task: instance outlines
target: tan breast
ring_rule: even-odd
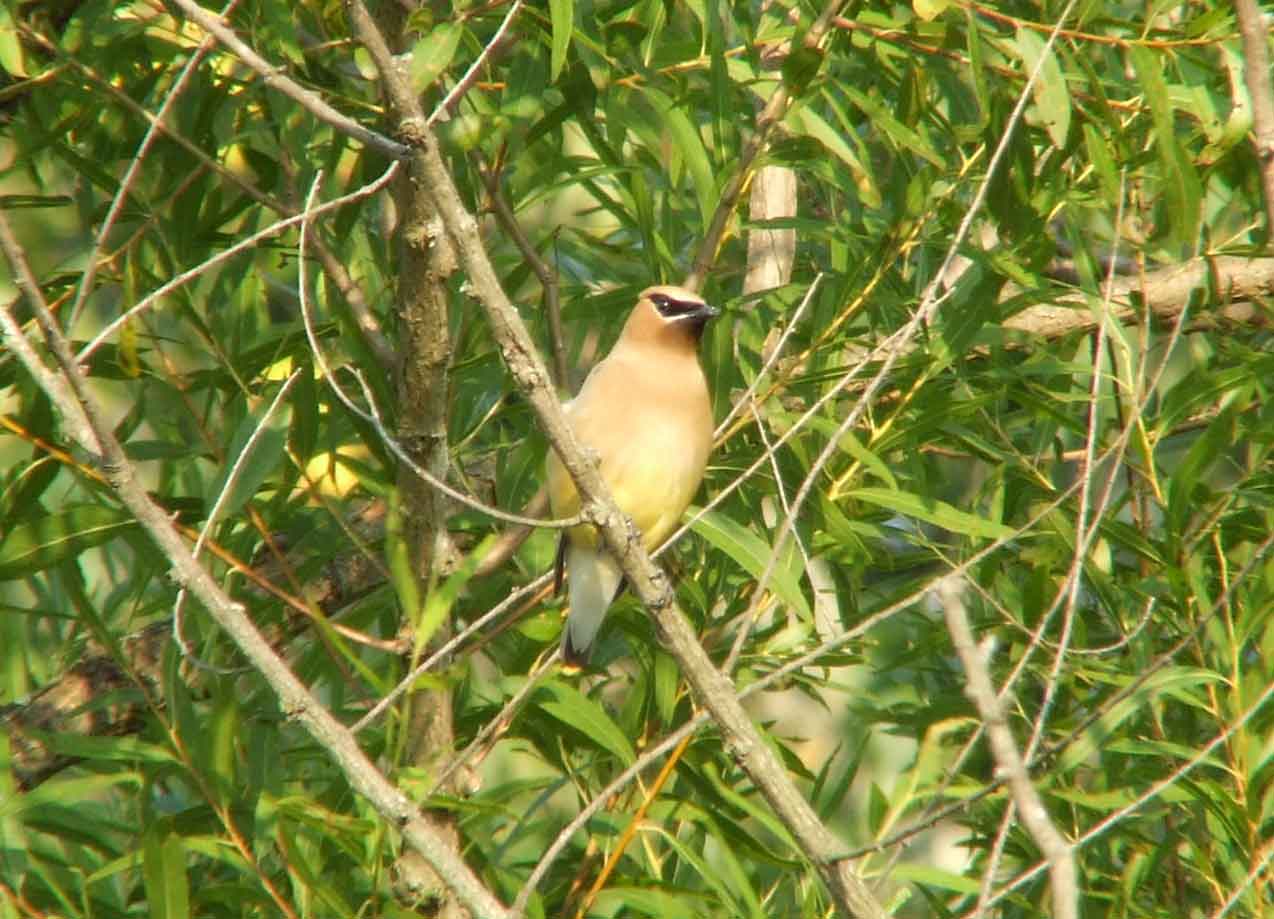
[[[593,369],[577,397],[566,406],[567,416],[583,444],[596,452],[602,475],[622,511],[634,519],[649,549],[671,533],[701,483],[710,450],[713,424],[707,384],[695,353],[631,346],[616,351]],[[578,497],[568,474],[551,451],[547,465],[550,502],[555,516],[567,516],[578,511]],[[595,540],[591,526],[572,531],[572,540]]]

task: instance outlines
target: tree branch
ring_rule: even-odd
[[[540,255],[517,219],[502,191],[498,174],[493,170],[480,165],[479,172],[483,179],[491,202],[492,210],[501,226],[510,237],[539,281],[543,292],[556,385],[564,388],[569,386],[568,369],[561,315],[559,288],[555,273]]]
[[[682,283],[688,289],[697,291],[701,288],[716,257],[726,230],[751,175],[754,162],[767,145],[772,131],[785,115],[792,100],[788,84],[782,83],[777,87],[757,118],[754,131],[744,144],[714,213],[708,229],[698,248],[689,273]],[[820,46],[834,19],[844,5],[845,0],[831,0],[804,36],[801,53],[821,55]]]
[[[585,519],[597,526],[609,550],[618,558],[628,582],[649,611],[699,699],[711,712],[729,748],[824,879],[839,910],[848,916],[881,917],[885,914],[843,855],[846,846],[827,829],[787,776],[786,771],[736,699],[733,685],[714,667],[678,606],[667,579],[646,553],[632,524],[616,507],[595,465],[589,460],[565,418],[546,369],[523,322],[503,290],[486,253],[474,217],[464,208],[432,132],[422,124],[420,143],[424,181],[455,244],[470,285],[485,314],[507,367],[576,485]]]
[[[1235,0],[1234,5],[1242,40],[1244,65],[1244,80],[1251,99],[1255,149],[1260,169],[1266,214],[1267,249],[1274,240],[1274,89],[1271,84],[1270,67],[1268,51],[1268,28],[1264,15],[1255,0]]]
[[[1262,321],[1260,307],[1254,305],[1274,294],[1274,259],[1255,259],[1233,256],[1200,257],[1150,274],[1143,279],[1123,279],[1113,284],[1109,299],[1110,314],[1122,322],[1139,322],[1144,308],[1161,319],[1176,319],[1198,289],[1206,285],[1226,304],[1209,314],[1228,321],[1243,322]],[[1077,291],[1053,302],[1030,307],[1004,321],[1003,328],[1052,338],[1096,328],[1101,317],[1088,307],[1089,295]],[[1270,321],[1266,311],[1264,321]]]
[[[975,705],[984,724],[998,773],[1005,779],[1024,825],[1049,862],[1052,888],[1052,915],[1060,919],[1078,919],[1078,893],[1072,847],[1051,822],[1044,804],[1032,783],[1005,716],[1003,703],[996,692],[985,663],[983,653],[976,645],[961,596],[962,585],[959,579],[949,575],[938,584],[938,592],[954,647],[966,671],[967,683],[966,693]]]
[[[233,52],[261,77],[267,86],[294,100],[321,121],[368,146],[394,158],[403,158],[409,153],[410,147],[365,127],[332,107],[316,93],[305,88],[285,74],[282,69],[271,64],[237,36],[232,29],[193,0],[173,0],[193,21]]]
[[[226,595],[214,578],[194,559],[167,513],[150,499],[133,466],[87,392],[69,344],[56,325],[37,287],[24,290],[32,304],[61,372],[55,377],[41,364],[7,308],[0,308],[0,325],[4,339],[57,406],[79,404],[87,426],[73,425],[70,430],[82,448],[100,456],[104,474],[117,495],[173,566],[173,578],[199,600],[272,687],[286,716],[299,721],[330,755],[352,785],[423,854],[476,916],[504,917],[508,913],[424,818],[414,803],[392,785],[360,749],[351,733],[310,693],[259,632],[242,605]],[[4,216],[0,211],[0,239],[13,239]]]

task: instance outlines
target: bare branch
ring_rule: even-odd
[[[1224,304],[1214,311],[1197,317],[1200,322],[1210,316],[1233,322],[1271,322],[1268,310],[1262,316],[1260,304],[1274,292],[1274,259],[1231,256],[1205,256],[1153,272],[1140,279],[1126,279],[1113,283],[1110,293],[1114,319],[1125,322],[1141,320],[1139,306],[1144,305],[1156,317],[1169,321],[1181,314],[1199,287],[1209,287]],[[1095,328],[1100,320],[1088,306],[1086,295],[1082,292],[1062,297],[1053,303],[1035,305],[1005,320],[1003,328],[1053,338]]]
[[[194,545],[190,551],[193,559],[197,560],[213,527],[218,519],[259,439],[266,430],[269,421],[298,377],[300,371],[296,370],[286,379],[249,437],[228,471],[221,489],[208,513]],[[174,602],[172,618],[172,634],[184,657],[189,661],[202,669],[223,673],[234,672],[228,669],[216,667],[202,660],[187,643],[182,625],[184,605],[187,595],[186,587],[180,587]]]
[[[161,126],[169,111],[183,92],[189,80],[194,74],[205,56],[216,43],[213,36],[207,36],[196,48],[172,85],[161,104],[119,184],[115,195],[85,261],[85,269],[81,276],[66,328],[71,330],[92,291],[92,285],[98,266],[98,260],[106,239],[131,192],[132,186],[153,143],[162,132]],[[221,15],[226,16],[239,0],[230,0]]]
[[[167,122],[161,120],[77,58],[68,56],[61,47],[50,42],[43,36],[18,22],[18,31],[22,38],[33,43],[82,75],[109,98],[175,143],[202,166],[253,200],[278,214],[297,216],[298,211],[263,190],[217,161]],[[365,297],[329,246],[316,237],[312,242],[322,261],[325,271],[346,299],[360,331],[373,352],[382,363],[389,364],[395,360],[395,355],[368,306]],[[389,167],[395,170],[397,162]]]
[[[1266,212],[1267,248],[1274,239],[1274,89],[1272,85],[1268,48],[1268,26],[1264,15],[1256,0],[1235,0],[1234,5],[1242,40],[1244,67],[1244,81],[1251,99],[1255,149],[1260,169]]]
[[[513,591],[509,596],[478,618],[436,650],[426,659],[417,665],[388,693],[371,709],[350,728],[353,733],[358,733],[378,718],[422,676],[451,654],[471,636],[505,613],[519,600],[546,586],[550,581],[552,573],[545,574]]]
[[[83,437],[80,447],[101,455],[106,478],[127,508],[173,566],[173,577],[196,597],[271,685],[285,714],[299,721],[331,756],[354,788],[429,861],[476,917],[504,917],[508,913],[427,821],[413,802],[391,784],[359,748],[352,734],[310,693],[260,633],[241,604],[231,599],[192,555],[168,515],[149,496],[136,471],[88,395],[69,344],[54,321],[37,289],[28,293],[61,371],[60,376],[32,373],[57,405],[79,403],[87,423],[87,431],[73,425],[72,435]],[[9,341],[16,326],[7,308],[0,308],[0,325]],[[0,211],[0,239],[12,238]],[[18,355],[35,356],[28,344]]]
[[[1274,699],[1274,683],[1271,683],[1242,713],[1168,776],[1154,784],[1135,799],[1096,823],[1074,841],[1074,848],[1081,848],[1142,807],[1182,780],[1197,767],[1213,760],[1213,752],[1225,743]],[[987,906],[992,906],[1038,875],[1041,871],[1052,868],[1052,862],[1047,858],[1038,864],[1024,871],[1002,887]],[[1125,698],[1151,674],[1170,662],[1185,644],[1195,640],[1193,630],[1179,644],[1156,661],[1157,666],[1139,676],[1132,686],[1125,687],[1118,698]],[[1258,548],[1235,582],[1254,569],[1274,544],[1274,533]],[[1230,590],[1214,605],[1206,620],[1228,599]],[[1202,620],[1195,628],[1202,628]]]
[[[784,768],[737,701],[732,684],[712,665],[678,606],[666,577],[649,558],[630,522],[618,511],[595,465],[587,459],[559,404],[547,371],[522,320],[504,292],[488,258],[475,221],[462,204],[433,134],[426,129],[421,139],[424,178],[459,253],[472,290],[483,309],[506,364],[579,490],[585,520],[597,526],[608,548],[620,562],[627,580],[649,611],[694,690],[721,728],[726,744],[819,871],[839,909],[851,916],[881,917],[882,910],[842,854],[845,846],[821,821],[790,780]]]
[[[509,27],[522,6],[524,0],[514,0],[501,23],[492,37],[453,87],[437,105],[426,121],[427,126],[431,126],[458,101],[476,79],[478,71],[501,43]]]
[[[701,288],[714,261],[727,228],[749,179],[752,175],[755,160],[768,144],[770,134],[787,112],[791,99],[788,85],[780,83],[758,116],[752,135],[744,143],[721,196],[706,233],[698,248],[689,273],[682,283],[688,289],[697,291]],[[820,47],[835,17],[844,5],[844,0],[831,0],[803,37],[803,53],[821,53]]]
[[[294,100],[321,121],[368,146],[396,159],[404,158],[410,151],[410,146],[399,143],[360,124],[332,107],[316,93],[304,87],[286,75],[282,69],[271,64],[237,36],[232,29],[193,0],[173,0],[193,21],[233,52],[261,77],[267,86]]]
[[[263,240],[277,235],[288,228],[370,196],[384,187],[393,177],[400,165],[396,162],[391,164],[381,176],[352,192],[317,206],[308,214],[300,213],[277,221],[174,277],[144,297],[101,330],[92,340],[82,347],[76,357],[77,362],[84,362],[123,325],[173,291],[189,283],[216,266],[238,254],[254,247]]]
[[[350,371],[363,390],[368,406],[366,410],[357,405],[335,378],[318,338],[311,314],[304,264],[302,259],[298,276],[298,291],[303,323],[311,350],[320,373],[333,392],[348,410],[373,426],[391,452],[420,478],[442,493],[467,507],[504,522],[529,527],[566,528],[577,525],[585,519],[581,513],[569,518],[543,520],[528,518],[488,505],[457,490],[420,465],[404,448],[400,441],[388,431],[382,419],[373,394],[360,373]],[[310,210],[322,176],[320,172],[312,185],[306,207],[301,216],[300,252],[306,250],[308,231],[308,217],[319,209]]]
[[[993,685],[984,660],[984,651],[975,645],[973,634],[961,596],[962,587],[959,578],[947,577],[937,587],[954,647],[966,671],[967,693],[981,715],[999,775],[1006,780],[1024,825],[1049,862],[1052,887],[1052,914],[1060,919],[1078,919],[1078,894],[1074,861],[1071,846],[1052,823],[1042,800],[1033,785],[1008,724],[1003,705]]]
[[[556,274],[541,257],[514,214],[501,189],[498,175],[491,169],[480,169],[492,206],[492,210],[501,226],[514,242],[521,254],[540,282],[544,297],[555,380],[558,386],[564,388],[569,385],[568,366],[561,317],[560,294]]]

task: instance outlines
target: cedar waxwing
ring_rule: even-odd
[[[714,427],[706,379],[699,362],[698,347],[706,323],[720,312],[691,291],[674,286],[655,286],[643,291],[612,350],[589,374],[578,395],[563,408],[581,444],[592,451],[601,475],[622,512],[632,519],[650,552],[671,533],[700,485],[711,447]],[[569,572],[569,615],[562,637],[562,657],[569,666],[587,663],[603,618],[620,587],[622,576],[618,562],[605,550],[593,525],[580,525],[562,533],[556,564],[556,588],[560,592],[564,565]],[[573,482],[554,451],[547,458],[548,493],[554,517],[571,516],[579,510],[579,500]]]

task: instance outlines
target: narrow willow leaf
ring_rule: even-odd
[[[690,119],[683,108],[675,104],[673,100],[658,91],[643,87],[643,93],[647,96],[658,119],[658,126],[667,133],[680,154],[688,170],[699,207],[702,225],[705,230],[711,221],[718,199],[716,184],[711,163],[697,125]]]
[[[903,491],[872,487],[863,487],[846,492],[844,497],[862,501],[934,524],[952,532],[978,538],[995,539],[1006,538],[1014,532],[1012,528],[957,509],[945,502]]]
[[[158,828],[152,828],[145,835],[143,851],[143,872],[149,916],[153,919],[186,919],[190,914],[189,905],[189,889],[185,863],[186,857],[181,838],[173,832],[162,833]]]
[[[705,914],[693,905],[697,902],[705,900],[704,895],[686,891],[666,890],[617,886],[607,886],[597,897],[593,910],[598,914],[612,914],[641,915],[671,919],[692,919]]]
[[[88,549],[113,539],[138,526],[132,517],[120,509],[96,505],[85,505],[54,514],[46,514],[15,524],[0,544],[0,581],[23,577],[51,567]]]
[[[797,107],[790,110],[784,120],[785,126],[796,135],[803,135],[815,141],[847,166],[855,180],[855,186],[866,205],[870,207],[880,207],[882,198],[873,177],[862,161],[840,134],[812,108]]]
[[[423,92],[433,85],[453,60],[463,33],[463,26],[458,22],[444,22],[439,24],[412,47],[409,73],[412,89],[418,94]]]
[[[712,545],[726,554],[753,576],[759,578],[765,571],[774,552],[771,544],[751,530],[721,514],[709,511],[694,522],[692,529]],[[802,572],[798,555],[789,549],[775,567],[770,579],[769,588],[786,604],[795,610],[807,622],[812,616],[811,609],[800,587]],[[692,507],[691,514],[698,512]]]
[[[1155,52],[1142,46],[1129,48],[1129,55],[1152,115],[1156,151],[1160,160],[1161,184],[1167,205],[1165,215],[1171,223],[1173,240],[1183,249],[1191,248],[1195,243],[1202,214],[1202,185],[1193,163],[1176,136],[1175,116],[1160,60]]]
[[[1045,38],[1032,28],[1021,27],[1015,37],[1015,45],[1022,58],[1025,70],[1028,75],[1040,65],[1040,73],[1033,87],[1033,93],[1036,110],[1054,145],[1060,148],[1065,147],[1071,119],[1071,103],[1066,79],[1059,62],[1056,44],[1051,52],[1045,55]]]
[[[929,887],[952,891],[956,893],[975,895],[979,892],[980,886],[976,879],[969,878],[936,868],[917,863],[899,863],[893,868],[892,875],[896,879],[909,881]]]
[[[588,739],[613,754],[627,765],[635,760],[635,752],[629,740],[599,704],[560,680],[554,679],[546,682],[536,690],[531,702],[556,719],[580,732]]]
[[[1106,749],[1117,730],[1125,721],[1145,711],[1149,705],[1156,703],[1165,695],[1173,695],[1182,690],[1196,690],[1222,680],[1219,675],[1202,668],[1188,667],[1168,667],[1148,677],[1129,695],[1121,699],[1104,712],[1099,719],[1086,728],[1083,735],[1066,749],[1059,758],[1056,769],[1058,774],[1064,774],[1083,763],[1097,751]]]
[[[244,418],[236,430],[224,466],[205,496],[209,507],[213,506],[233,473],[229,493],[221,505],[218,519],[230,518],[253,497],[268,478],[282,463],[292,416],[292,406],[286,402],[279,405],[267,418],[263,428],[261,422],[271,404],[263,401],[257,409]],[[252,440],[259,427],[261,432]],[[252,451],[244,457],[244,450]]]
[[[574,27],[574,0],[550,0],[549,4],[552,29],[550,79],[556,83],[565,63]]]

